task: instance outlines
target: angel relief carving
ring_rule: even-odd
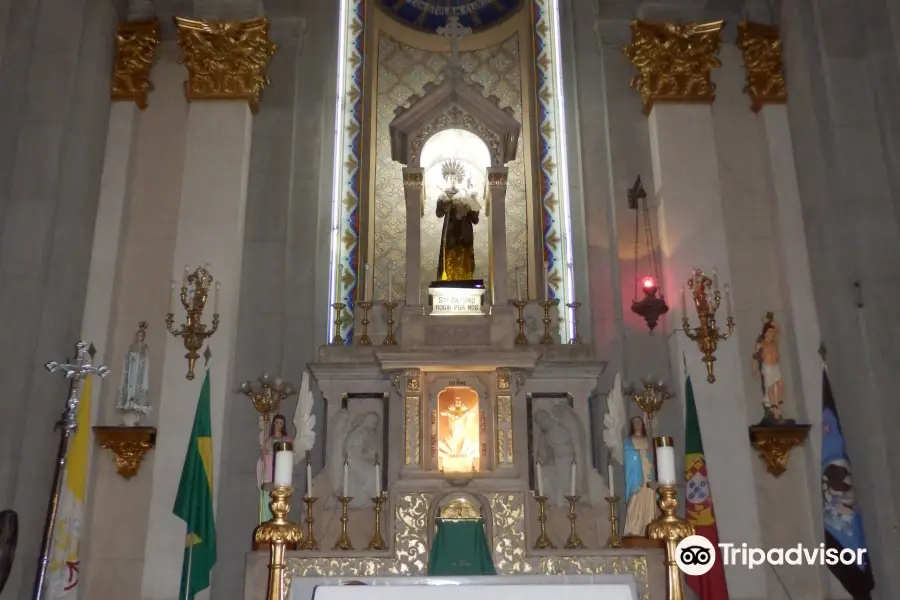
[[[588,468],[586,434],[576,412],[563,400],[548,409],[538,409],[533,413],[535,459],[541,463],[544,492],[548,499],[547,504],[551,506],[569,506],[565,497],[571,489],[572,465],[573,461],[577,464],[575,488],[578,495],[588,496],[587,474]]]
[[[337,412],[329,432],[327,454],[327,465],[330,482],[330,493],[325,505],[330,508],[338,505],[337,498],[344,493],[344,464],[347,463],[346,495],[352,498],[349,504],[351,508],[369,507],[376,490],[376,472],[375,465],[383,445],[382,419],[378,412],[370,411],[355,414],[345,408]]]

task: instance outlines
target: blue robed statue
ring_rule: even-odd
[[[624,529],[624,536],[645,536],[647,525],[658,516],[657,494],[650,484],[655,478],[653,451],[642,416],[631,418],[629,435],[624,439],[625,498],[626,514]]]

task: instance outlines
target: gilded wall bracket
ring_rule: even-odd
[[[786,86],[782,60],[782,47],[778,27],[744,20],[739,23],[738,36],[738,45],[741,49],[747,80],[744,91],[750,97],[752,111],[759,112],[765,104],[784,104],[787,100]]]
[[[133,101],[141,111],[147,107],[148,95],[154,88],[149,76],[156,56],[156,50],[160,42],[159,35],[159,19],[148,20],[123,22],[118,27],[116,37],[116,48],[114,68],[111,84],[111,100],[116,101]]]
[[[147,452],[155,447],[157,431],[155,427],[101,426],[94,426],[93,432],[101,448],[109,450],[113,453],[118,474],[128,481],[136,475],[143,459]]]
[[[188,69],[188,81],[184,84],[187,101],[204,100],[231,100],[246,101],[254,114],[258,112],[262,92],[269,83],[266,73],[269,62],[277,49],[277,45],[269,41],[269,23],[265,17],[241,21],[204,21],[175,17],[182,57],[178,61]]]
[[[711,79],[711,68],[722,66],[718,54],[722,44],[721,33],[724,21],[703,22],[679,24],[671,23],[655,23],[637,20],[631,23],[632,41],[622,49],[638,72],[631,80],[630,86],[638,90],[642,97],[645,115],[649,113],[656,102],[689,102],[712,103],[715,98],[715,85]]]
[[[811,425],[775,425],[771,426],[757,425],[749,427],[749,435],[751,444],[766,464],[767,471],[777,478],[786,471],[789,454],[792,449],[805,444]]]

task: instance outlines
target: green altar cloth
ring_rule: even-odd
[[[437,533],[429,556],[428,575],[457,576],[496,575],[489,546],[486,539],[483,519],[438,519]]]

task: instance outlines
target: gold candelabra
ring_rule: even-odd
[[[261,389],[254,389],[253,383],[248,380],[241,383],[237,391],[250,398],[254,408],[262,415],[264,422],[264,431],[268,432],[270,419],[277,412],[281,402],[288,397],[296,393],[295,389],[292,384],[283,380],[279,376],[273,379],[265,372],[258,380]]]
[[[334,328],[334,335],[331,342],[332,345],[341,345],[345,344],[345,341],[341,334],[342,328],[342,311],[346,308],[346,304],[340,302],[336,302],[331,305],[335,313],[333,322]]]
[[[359,345],[366,345],[364,346],[372,345],[372,341],[368,335],[368,326],[370,322],[368,318],[368,313],[374,304],[370,301],[357,302],[357,305],[362,309],[363,313],[361,321],[362,330],[361,335],[358,341]]]
[[[618,528],[617,505],[619,498],[615,496],[610,496],[605,498],[609,505],[609,512],[610,534],[605,545],[609,548],[621,548],[621,539],[618,534]]]
[[[522,300],[511,301],[511,303],[518,311],[518,316],[516,322],[518,326],[518,332],[515,340],[515,344],[520,345],[528,345],[528,340],[525,331],[525,325],[524,310],[527,305],[527,302]]]
[[[384,303],[384,305],[387,312],[387,332],[382,345],[397,345],[397,342],[394,336],[394,332],[393,328],[394,324],[393,314],[394,310],[398,305],[398,303],[393,301],[388,301]]]
[[[549,538],[547,534],[546,524],[547,520],[546,509],[547,496],[535,495],[535,499],[539,506],[539,514],[538,518],[540,530],[534,548],[542,550],[545,549],[555,549],[555,546]]]
[[[553,335],[551,333],[551,324],[552,320],[550,316],[550,312],[551,308],[558,306],[560,300],[556,299],[543,301],[541,302],[544,312],[544,316],[542,320],[544,327],[544,333],[540,341],[541,344],[546,345],[553,345],[555,342]]]
[[[206,340],[216,332],[219,324],[219,302],[220,284],[216,283],[215,304],[211,327],[202,323],[202,317],[214,279],[210,272],[208,264],[204,266],[196,268],[192,273],[186,265],[179,296],[181,304],[186,312],[185,321],[178,330],[174,329],[173,299],[175,287],[174,280],[171,286],[169,301],[169,311],[166,317],[167,330],[174,336],[183,338],[184,347],[187,351],[185,357],[188,362],[188,370],[186,377],[189,381],[195,378],[194,369],[199,356],[198,352],[203,346]]]
[[[348,508],[349,502],[353,500],[353,497],[342,496],[338,498],[342,506],[342,515],[340,520],[341,524],[341,533],[339,538],[335,544],[332,550],[352,551],[354,548],[348,534],[349,512]]]
[[[634,400],[642,412],[646,413],[648,420],[648,426],[651,438],[653,434],[653,420],[655,415],[662,407],[665,401],[672,396],[661,380],[649,376],[641,378],[641,385],[643,389],[639,391],[636,386],[632,385],[626,391]]]
[[[569,344],[574,345],[579,345],[583,343],[578,333],[577,309],[581,306],[581,303],[576,301],[576,302],[567,303],[566,306],[571,309],[572,313],[573,325],[572,337],[569,341]]]
[[[386,499],[384,492],[381,493],[381,494],[371,499],[374,505],[374,531],[373,536],[367,547],[368,550],[383,550],[387,549],[387,545],[384,540],[381,533],[381,512]]]
[[[570,524],[570,532],[564,547],[566,549],[581,549],[585,548],[585,545],[578,534],[576,528],[576,516],[575,507],[580,497],[579,495],[566,495],[565,497],[569,503],[569,508],[568,517]]]
[[[684,583],[682,575],[676,561],[676,547],[682,539],[695,534],[694,527],[687,521],[678,517],[675,512],[678,505],[677,496],[677,486],[660,484],[657,489],[659,497],[659,504],[662,514],[648,525],[647,534],[650,539],[665,541],[666,548],[667,584],[667,600],[684,600]]]
[[[270,508],[273,515],[272,519],[258,527],[254,536],[257,543],[269,544],[270,550],[270,556],[268,586],[266,600],[282,600],[284,593],[285,548],[287,544],[296,544],[303,541],[303,533],[301,528],[297,525],[288,521],[286,517],[290,509],[290,498],[292,494],[292,487],[274,487],[270,494],[271,499]]]
[[[310,550],[317,551],[319,548],[318,543],[314,535],[313,530],[314,517],[313,516],[313,504],[316,502],[317,498],[307,495],[302,499],[306,505],[306,516],[305,520],[306,526],[306,533],[305,538],[301,546],[302,550]]]
[[[687,283],[691,291],[693,302],[699,321],[699,326],[695,328],[691,327],[686,308],[684,290],[682,290],[682,318],[683,330],[689,339],[695,342],[703,356],[703,360],[707,369],[707,382],[712,383],[716,382],[713,364],[716,360],[715,355],[719,341],[725,341],[732,335],[735,325],[732,315],[732,307],[728,285],[724,288],[727,314],[726,331],[721,334],[716,324],[716,313],[720,306],[722,298],[715,271],[711,280],[700,269],[695,269]]]

